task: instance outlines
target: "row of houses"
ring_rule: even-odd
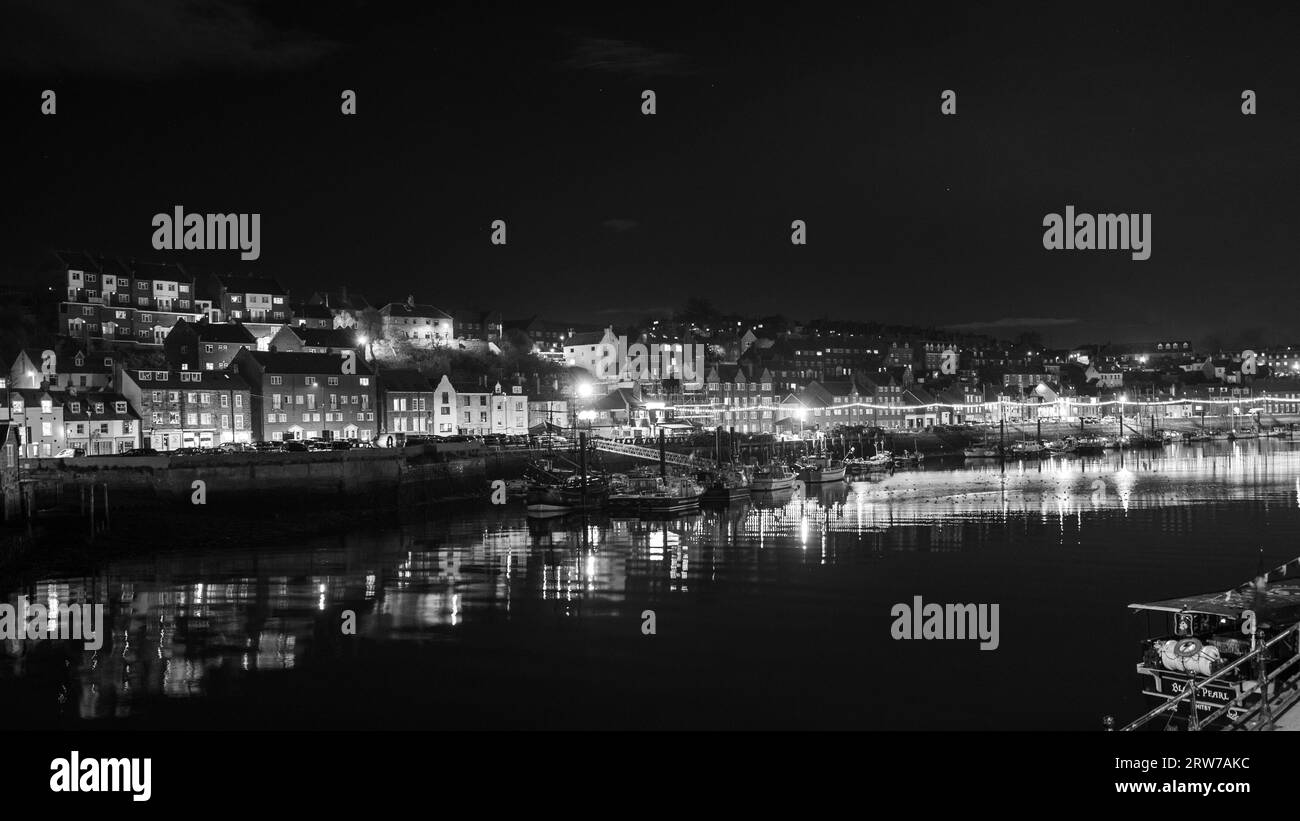
[[[215,447],[222,444],[319,438],[370,441],[401,433],[440,435],[526,434],[530,426],[530,402],[520,386],[457,383],[445,376],[429,378],[415,371],[385,370],[378,373],[364,360],[323,352],[257,351],[242,347],[225,370],[121,367],[109,356],[78,354],[69,358],[66,371],[42,352],[26,350],[15,357],[7,377],[0,378],[0,388],[7,397],[0,422],[13,427],[22,456],[54,456],[67,449],[80,449],[91,455],[114,454],[141,447],[165,451],[186,447]]]

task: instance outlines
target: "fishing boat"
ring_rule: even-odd
[[[1147,613],[1149,627],[1137,673],[1141,676],[1143,694],[1157,707],[1194,688],[1181,702],[1154,716],[1144,717],[1144,722],[1159,727],[1220,728],[1250,717],[1261,700],[1258,682],[1273,677],[1268,686],[1269,699],[1277,709],[1295,701],[1300,678],[1300,580],[1300,557],[1227,591],[1128,605],[1133,611]],[[1257,652],[1266,642],[1271,643],[1266,652]],[[1197,719],[1192,722],[1193,702]]]
[[[1185,441],[1189,441],[1189,437],[1185,434],[1179,431],[1171,430],[1165,430],[1161,432],[1161,437],[1166,444],[1178,444]]]
[[[1049,455],[1063,455],[1075,453],[1077,446],[1076,441],[1070,436],[1060,440],[1056,440],[1046,443],[1046,447]]]
[[[816,484],[841,481],[845,478],[846,468],[844,462],[835,460],[828,456],[813,456],[804,460],[798,471],[798,478],[806,484]]]
[[[905,467],[917,466],[924,461],[924,455],[918,451],[905,451],[901,454],[894,457],[894,463],[896,466]]]
[[[1211,434],[1203,432],[1188,434],[1185,440],[1190,443],[1197,443],[1210,441],[1214,440]]]
[[[715,470],[704,473],[701,478],[705,490],[699,502],[704,503],[725,505],[745,501],[750,498],[750,479],[743,468],[732,465],[725,465]]]
[[[963,449],[963,454],[967,459],[984,458],[997,458],[1000,454],[1000,450],[996,445],[984,444],[976,444]]]
[[[1075,439],[1075,453],[1082,455],[1095,455],[1102,454],[1107,448],[1111,446],[1110,441],[1107,437],[1099,436],[1086,436]]]
[[[704,487],[691,478],[682,476],[641,476],[629,476],[627,487],[607,495],[607,506],[612,513],[634,514],[639,516],[685,512],[697,508],[704,491]]]
[[[569,476],[560,487],[560,499],[572,509],[597,509],[603,506],[610,491],[608,479],[602,475],[589,475],[585,477],[579,476]]]
[[[1122,441],[1123,447],[1131,449],[1142,449],[1162,447],[1164,443],[1162,439],[1145,434],[1138,433],[1134,433],[1121,437]]]
[[[752,492],[768,493],[793,488],[797,477],[796,473],[783,464],[775,463],[771,463],[754,469],[752,474],[749,487]]]
[[[867,472],[883,471],[892,468],[894,464],[893,455],[890,451],[884,450],[880,450],[874,455],[863,460],[864,467]]]
[[[1048,448],[1042,442],[1025,440],[1012,443],[1010,449],[1011,455],[1025,458],[1042,457],[1048,454]]]
[[[1229,432],[1229,439],[1235,440],[1254,439],[1260,438],[1258,432],[1253,428],[1248,428],[1237,429]]]
[[[905,467],[918,465],[924,460],[924,456],[919,450],[916,438],[914,436],[913,449],[911,452],[905,450],[900,454],[894,457],[894,465]]]
[[[844,462],[847,474],[852,475],[856,475],[864,473],[868,470],[867,465],[867,460],[860,457],[848,457]]]
[[[559,483],[550,483],[538,481],[529,481],[526,492],[526,512],[531,515],[540,515],[564,513],[571,511],[571,507],[563,496],[563,485]]]

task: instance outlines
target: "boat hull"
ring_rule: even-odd
[[[781,477],[756,477],[751,481],[749,489],[753,492],[774,492],[793,488],[797,477],[792,475]]]
[[[841,466],[836,468],[823,468],[815,467],[805,468],[799,472],[799,479],[807,484],[817,484],[843,481],[845,476],[845,468]]]

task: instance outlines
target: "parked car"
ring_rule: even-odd
[[[69,458],[84,457],[86,454],[85,450],[80,448],[65,448],[55,454],[54,458]]]
[[[330,443],[332,450],[347,450],[352,449],[353,446],[351,442],[346,440],[335,440]]]
[[[281,449],[285,452],[306,452],[310,450],[308,443],[300,440],[285,440],[282,444]]]
[[[284,443],[279,441],[260,441],[252,444],[252,449],[257,452],[279,452],[284,450]]]
[[[123,452],[119,455],[130,456],[156,456],[161,455],[160,452],[152,448],[134,448]]]

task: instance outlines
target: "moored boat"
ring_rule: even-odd
[[[1143,693],[1154,707],[1165,704],[1194,688],[1181,702],[1166,708],[1166,712],[1143,718],[1158,727],[1221,728],[1251,717],[1260,702],[1259,680],[1271,678],[1268,694],[1275,707],[1294,697],[1300,677],[1300,586],[1300,557],[1231,590],[1130,605],[1130,609],[1156,616],[1154,630],[1143,643],[1143,656],[1135,668],[1142,681]],[[1256,652],[1268,641],[1268,652]]]
[[[714,471],[708,472],[700,478],[705,489],[700,499],[701,503],[718,504],[730,504],[748,500],[750,496],[750,481],[745,469],[736,466],[726,465]]]
[[[778,491],[793,488],[797,477],[796,473],[783,464],[771,463],[755,469],[752,474],[749,486],[751,491],[764,493]]]
[[[626,488],[608,494],[607,503],[610,512],[643,515],[685,512],[698,507],[705,488],[689,477],[677,476],[643,476],[629,477]]]
[[[806,484],[817,484],[831,482],[842,481],[845,477],[846,468],[844,463],[826,456],[814,456],[805,460],[798,472],[798,478]]]

